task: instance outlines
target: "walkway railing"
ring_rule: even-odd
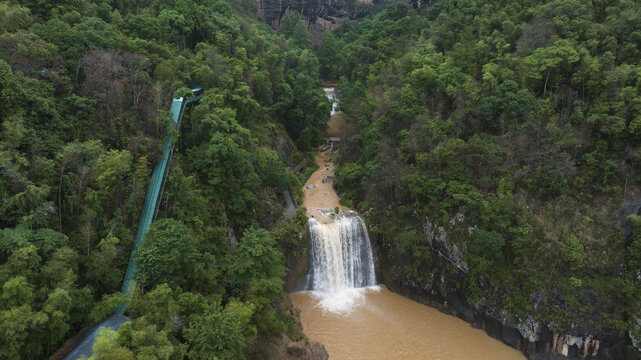
[[[156,217],[162,195],[172,153],[174,148],[173,135],[168,134],[162,150],[162,159],[158,162],[154,168],[144,204],[128,266],[123,283],[121,292],[131,299],[135,289],[136,283],[134,276],[137,271],[137,267],[134,259],[137,253],[138,247],[144,240],[146,234],[152,222]],[[197,96],[189,98],[174,98],[170,110],[170,115],[172,116],[171,125],[178,132],[181,122],[185,107],[190,103],[197,101],[202,97],[202,88],[191,89]],[[123,315],[128,306],[128,303],[119,307],[115,312]]]
[[[123,316],[135,291],[136,283],[134,277],[137,270],[135,258],[139,245],[143,242],[150,225],[157,215],[158,210],[164,187],[174,146],[173,135],[168,132],[162,150],[162,159],[155,165],[148,189],[129,262],[121,292],[127,296],[127,303],[117,308],[111,316],[96,326],[65,356],[64,360],[75,360],[82,357],[89,358],[93,353],[93,345],[98,332],[102,328],[107,328],[117,331],[123,323],[130,321],[127,317]],[[195,96],[189,97],[174,98],[170,107],[171,123],[172,127],[177,131],[179,130],[185,108],[188,104],[198,101],[202,96],[202,88],[191,89]]]

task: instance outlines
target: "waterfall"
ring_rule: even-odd
[[[335,88],[331,87],[329,88],[325,88],[323,89],[328,99],[332,102],[332,106],[331,110],[330,115],[333,115],[337,113],[339,109],[338,108],[338,97]]]
[[[308,276],[308,288],[316,293],[321,299],[321,305],[332,311],[348,311],[359,297],[362,289],[376,285],[376,279],[372,251],[367,230],[363,220],[353,212],[344,212],[336,216],[328,223],[322,223],[313,217],[309,221],[311,263],[310,272]]]

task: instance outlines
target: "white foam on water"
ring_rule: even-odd
[[[366,294],[370,292],[376,292],[380,291],[380,286],[367,286],[369,287],[357,288],[347,288],[335,293],[331,293],[316,291],[311,291],[311,293],[318,301],[317,306],[321,308],[325,312],[347,315],[353,311],[356,308],[365,304]]]
[[[310,238],[310,249],[312,263],[308,286],[312,291],[313,296],[319,301],[319,306],[325,311],[337,313],[347,313],[364,302],[364,295],[369,291],[377,291],[381,289],[376,285],[374,263],[370,242],[364,222],[354,213],[342,213],[333,218],[331,222],[324,224],[313,218],[309,220]]]

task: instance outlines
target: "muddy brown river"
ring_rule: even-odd
[[[472,328],[470,324],[456,317],[444,314],[433,308],[423,305],[391,292],[383,286],[378,290],[362,289],[362,296],[350,311],[337,313],[323,310],[319,303],[319,299],[309,291],[289,294],[294,306],[300,310],[305,334],[312,340],[317,341],[325,345],[331,360],[377,359],[468,360],[499,360],[526,359],[520,352],[488,336],[484,331]]]

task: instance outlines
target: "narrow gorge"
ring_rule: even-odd
[[[340,205],[338,196],[333,188],[334,166],[331,160],[333,145],[315,157],[318,168],[305,185],[305,196],[303,204],[309,217],[308,225],[310,238],[309,247],[311,262],[307,280],[307,290],[289,294],[294,306],[299,309],[305,335],[325,346],[331,359],[440,359],[444,358],[461,359],[522,359],[520,352],[505,345],[460,319],[450,316],[389,291],[385,285],[377,282],[374,258],[366,224],[357,213]],[[345,118],[334,107],[327,136],[336,144],[340,142],[337,132]],[[326,89],[326,95],[335,101],[337,97],[333,90]]]
[[[0,360],[153,359],[220,360],[435,359],[641,360],[641,0],[553,0],[519,1],[461,0],[76,0],[72,1],[0,0]]]

